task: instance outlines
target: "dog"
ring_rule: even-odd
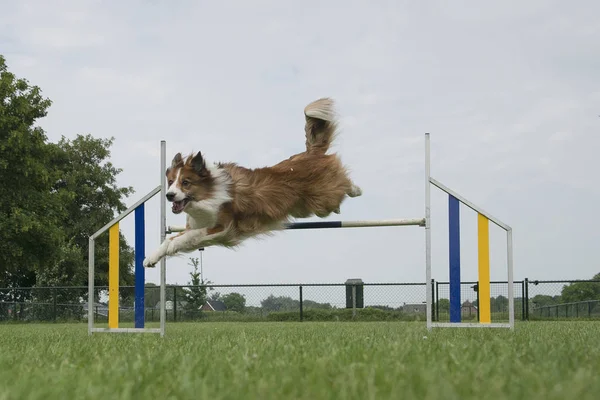
[[[172,203],[172,212],[176,214],[187,213],[185,230],[174,236],[167,238],[143,263],[144,267],[153,267],[164,257],[190,252],[210,246],[236,247],[248,238],[271,234],[286,227],[292,218],[307,218],[313,216],[324,218],[333,213],[339,214],[342,202],[348,197],[362,196],[362,190],[350,178],[347,169],[336,154],[327,154],[338,128],[333,99],[321,98],[307,105],[304,110],[305,120],[305,142],[306,150],[272,166],[254,169],[245,168],[234,163],[217,163],[209,165],[200,151],[185,158],[180,153],[176,154],[166,172],[168,184],[166,199]]]

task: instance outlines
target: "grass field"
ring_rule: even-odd
[[[600,392],[600,322],[535,322],[518,325],[516,331],[475,329],[444,329],[427,333],[423,323],[391,322],[347,323],[264,323],[177,323],[167,325],[167,336],[161,339],[158,335],[98,334],[89,338],[84,324],[44,325],[0,325],[0,399],[328,399],[578,399],[597,399]]]

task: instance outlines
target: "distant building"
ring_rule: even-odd
[[[206,311],[210,312],[217,311],[225,311],[228,309],[222,301],[214,300],[207,300],[200,308],[201,311]]]

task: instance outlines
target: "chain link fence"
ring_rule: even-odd
[[[491,320],[494,322],[509,322],[508,281],[490,281],[490,306]],[[479,298],[478,282],[475,281],[471,282],[461,282],[460,290],[461,300],[461,321],[466,322],[477,322],[479,318]],[[450,286],[449,282],[435,282],[435,290],[434,297],[435,299],[434,320],[441,322],[450,322]],[[525,290],[524,285],[524,281],[513,281],[513,288],[515,319],[526,319],[526,314],[524,296]]]
[[[166,289],[166,321],[342,321],[353,320],[376,321],[394,320],[403,321],[426,321],[426,285],[422,283],[360,283],[356,285],[345,283],[319,284],[270,284],[193,286],[169,285]],[[526,279],[513,282],[515,319],[520,320],[576,319],[600,319],[600,280],[543,281]],[[88,321],[87,287],[34,287],[30,288],[0,288],[0,322],[39,322]],[[490,290],[491,319],[496,322],[508,322],[508,283],[504,281],[492,281]],[[432,321],[449,322],[449,282],[431,281],[432,291]],[[463,321],[478,321],[479,292],[477,282],[461,282],[461,312]],[[144,305],[146,321],[152,323],[160,320],[160,287],[150,284],[145,287]],[[134,286],[121,286],[119,290],[119,321],[125,323],[134,323]],[[108,322],[108,287],[95,287],[95,301],[92,305],[95,323],[102,324]]]
[[[166,290],[166,321],[299,321],[304,320],[327,321],[354,320],[425,320],[425,283],[360,283],[355,290],[356,304],[349,302],[352,287],[344,283],[328,284],[282,284],[220,285],[193,286],[189,285],[167,285]],[[88,321],[88,287],[43,287],[37,288],[0,288],[0,321]],[[146,285],[144,296],[145,322],[160,322],[160,286]],[[120,286],[119,291],[119,322],[134,323],[134,286]],[[93,308],[94,322],[100,324],[107,323],[109,314],[108,287],[96,285]]]
[[[600,280],[569,280],[565,281],[551,280],[525,280],[528,293],[528,298],[529,306],[528,319],[533,320],[564,319],[600,319]]]

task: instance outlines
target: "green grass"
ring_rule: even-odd
[[[427,333],[423,323],[397,322],[298,322],[212,323],[173,323],[167,325],[167,336],[124,334],[97,334],[89,338],[84,324],[0,325],[0,399],[305,399],[545,399],[597,399],[600,392],[600,322],[536,322],[518,324],[515,333],[502,329],[437,329]]]

